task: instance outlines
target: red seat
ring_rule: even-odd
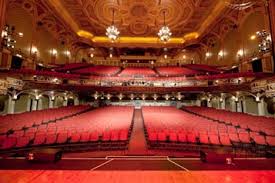
[[[148,135],[148,140],[151,141],[157,141],[157,133],[153,132],[149,132]]]
[[[271,136],[266,136],[266,142],[267,142],[269,146],[275,146],[275,137]]]
[[[157,137],[158,141],[165,142],[166,140],[166,134],[163,132],[159,132],[158,134],[157,132]]]
[[[220,137],[216,134],[209,134],[209,140],[212,145],[220,145],[221,144],[219,138]]]
[[[102,141],[110,141],[111,140],[111,136],[110,132],[104,132],[102,137]]]
[[[252,132],[251,131],[250,135],[256,144],[261,145],[267,145],[266,141],[264,136],[259,134],[260,133]]]
[[[128,140],[128,131],[124,130],[122,131],[120,131],[119,138],[120,141],[124,141]]]
[[[119,139],[119,133],[116,131],[112,131],[111,134],[111,141],[118,141]]]
[[[232,145],[228,134],[220,134],[220,141],[222,145],[227,146],[231,146]]]
[[[46,138],[46,134],[38,134],[37,136],[36,134],[33,145],[41,145],[45,143]]]
[[[6,135],[0,135],[0,147],[1,147],[3,143],[6,138]]]
[[[66,132],[60,132],[59,134],[58,132],[57,141],[55,141],[59,144],[66,143],[68,139],[68,133]]]
[[[169,140],[172,142],[177,142],[178,141],[178,137],[176,133],[170,133],[169,136]]]
[[[29,144],[30,138],[27,136],[19,138],[17,140],[16,146],[14,146],[20,148],[21,147],[25,147]]]
[[[203,133],[205,134],[200,134],[200,143],[205,144],[209,144],[209,139],[208,134],[207,134]]]
[[[178,141],[182,143],[186,143],[187,142],[187,138],[185,133],[184,132],[180,132],[178,135]]]
[[[197,142],[196,137],[197,136],[193,133],[188,133],[187,136],[187,141],[190,143],[196,143]]]
[[[242,144],[243,143],[250,144],[251,143],[251,139],[248,133],[246,132],[241,132],[243,133],[239,133],[239,138]]]
[[[86,142],[90,141],[90,133],[88,132],[83,132],[82,134],[81,132],[80,142]]]
[[[240,142],[239,137],[237,133],[229,133],[229,137],[232,142],[238,142],[236,143]]]
[[[93,142],[97,142],[99,140],[99,136],[98,132],[92,132],[90,135],[90,141]]]
[[[14,137],[6,137],[2,145],[1,149],[8,149],[12,148],[16,145],[17,139]]]
[[[70,142],[74,143],[78,143],[80,140],[80,134],[78,133],[72,133],[71,136]]]
[[[56,143],[57,135],[55,134],[47,134],[46,139],[46,143],[44,144],[49,144],[47,145],[52,144]]]

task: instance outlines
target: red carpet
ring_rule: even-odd
[[[142,113],[141,109],[135,109],[134,117],[134,124],[132,132],[130,139],[128,153],[130,155],[143,155],[147,153],[146,138],[145,140],[144,128],[143,124]]]

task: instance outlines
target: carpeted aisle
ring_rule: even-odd
[[[141,109],[135,109],[134,116],[134,123],[132,133],[130,139],[128,153],[130,155],[146,155],[147,153],[147,147],[144,130],[142,115],[142,113]]]

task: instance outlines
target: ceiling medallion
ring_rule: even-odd
[[[114,24],[114,8],[113,10],[112,25],[110,25],[110,26],[106,28],[106,35],[111,41],[112,42],[116,41],[118,38],[120,33],[118,29]]]
[[[157,35],[158,35],[161,41],[165,43],[169,41],[171,37],[172,34],[169,28],[166,24],[165,19],[165,11],[163,12],[164,16],[164,24],[160,29]]]

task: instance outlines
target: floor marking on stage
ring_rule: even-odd
[[[236,160],[265,160],[268,158],[262,157],[263,158],[259,157],[253,157],[255,158],[251,157],[253,158],[233,158]]]
[[[188,169],[177,163],[170,159],[169,158],[168,156],[167,159],[167,160],[173,164],[188,172],[190,172]]]
[[[76,157],[65,157],[61,159],[64,160],[106,160],[106,158],[102,157],[98,157],[90,158],[86,157],[88,158],[84,158],[78,157],[80,158]]]
[[[143,155],[145,156],[106,156],[107,159],[112,158],[130,158],[128,159],[133,158],[162,158],[166,159],[168,157],[166,156],[149,156]]]
[[[91,169],[89,170],[93,171],[105,165],[114,160],[115,159],[109,159],[109,160]]]
[[[168,158],[171,160],[182,160],[191,161],[196,160],[200,160],[200,158],[178,158],[174,157],[176,158]]]

